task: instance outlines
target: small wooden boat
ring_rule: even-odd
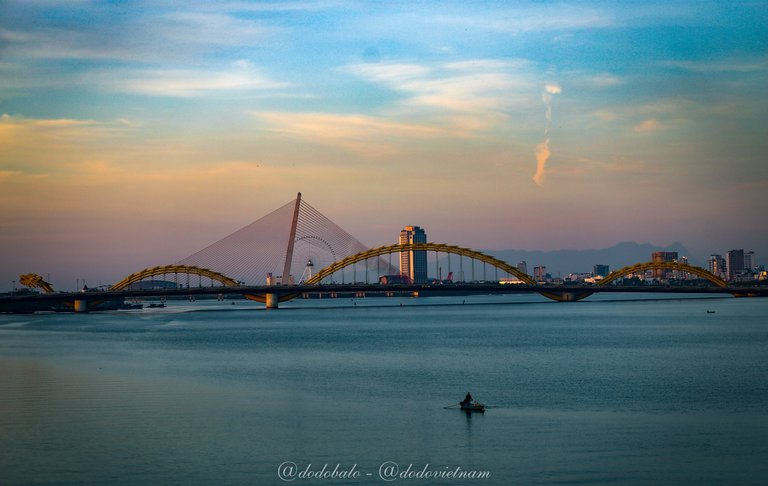
[[[707,310],[707,313],[709,314],[713,314],[717,311],[710,310]]]
[[[460,403],[461,410],[468,412],[479,412],[484,413],[486,407],[482,404],[477,402],[470,402],[468,403]]]

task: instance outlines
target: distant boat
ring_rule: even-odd
[[[486,407],[482,404],[477,402],[470,402],[468,403],[460,403],[461,410],[468,412],[477,412],[484,413]]]
[[[717,311],[711,310],[707,310],[706,312],[709,314],[713,314]]]

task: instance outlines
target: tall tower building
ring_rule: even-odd
[[[658,251],[652,253],[652,262],[673,262],[678,260],[678,252],[670,252]],[[673,271],[664,269],[653,269],[653,277],[659,280],[671,278]]]
[[[731,280],[742,274],[744,271],[744,249],[739,249],[737,250],[729,250],[726,255],[726,260],[727,278]]]
[[[400,252],[400,274],[408,278],[410,282],[418,284],[427,282],[427,253],[425,250]],[[399,240],[399,244],[404,245],[404,244],[427,243],[427,237],[425,231],[418,226],[406,226],[400,233]]]

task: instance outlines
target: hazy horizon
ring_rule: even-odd
[[[735,248],[755,251],[759,264],[768,260],[768,163],[768,97],[763,93],[768,79],[768,2],[673,1],[632,4],[604,2],[369,2],[324,0],[295,2],[134,0],[119,3],[91,0],[5,0],[0,7],[0,290],[8,289],[20,273],[50,274],[55,284],[81,278],[104,283],[149,266],[174,262],[276,209],[301,191],[308,202],[368,246],[393,243],[403,225],[423,225],[431,241],[489,250],[600,249],[628,240],[666,247],[679,241],[700,259]]]

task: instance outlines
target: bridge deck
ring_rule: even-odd
[[[246,294],[262,294],[273,293],[279,295],[309,293],[340,293],[353,292],[380,293],[393,292],[397,293],[410,292],[439,293],[447,294],[474,293],[498,294],[551,292],[556,293],[606,293],[657,293],[706,294],[748,294],[756,296],[768,296],[768,286],[752,287],[684,286],[622,286],[616,285],[602,286],[525,285],[483,284],[457,284],[436,285],[405,285],[349,284],[265,286],[211,287],[195,287],[187,288],[80,292],[65,292],[46,294],[17,294],[0,296],[0,304],[20,302],[50,302],[84,300],[90,301],[163,296],[182,296]]]

